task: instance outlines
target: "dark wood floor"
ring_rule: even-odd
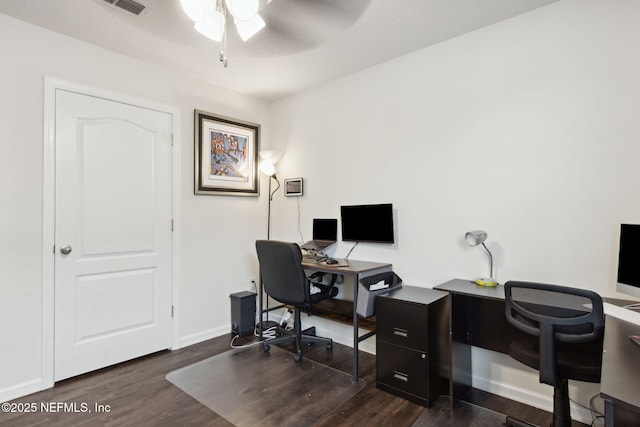
[[[228,350],[231,338],[230,334],[182,349],[158,353],[57,383],[54,388],[33,394],[11,402],[14,410],[20,409],[20,413],[0,412],[0,425],[7,426],[203,426],[228,427],[232,425],[166,380],[165,376],[170,372]],[[375,387],[375,355],[360,352],[360,375],[367,381],[367,386],[350,400],[318,421],[316,426],[411,426],[421,417],[425,408],[379,390]],[[542,425],[549,425],[551,418],[546,412],[483,392],[474,390],[468,398],[485,407]],[[351,374],[352,364],[352,349],[335,343],[333,352],[328,352],[324,346],[310,346],[305,353],[305,357]],[[455,417],[450,413],[448,399],[442,398],[428,411],[438,411],[440,419],[450,420],[448,424],[466,426],[474,424],[474,414],[459,416],[465,411],[457,411]],[[42,410],[43,405],[49,407],[49,412]],[[281,401],[287,402],[286,394]]]

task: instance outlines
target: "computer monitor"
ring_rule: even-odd
[[[336,243],[337,237],[337,219],[325,219],[313,218],[313,239],[301,245],[301,248],[310,251],[323,251],[330,246]],[[327,255],[321,254],[321,255],[325,256]]]
[[[617,285],[616,290],[622,293],[640,298],[640,225],[632,224],[621,224],[620,231],[620,237],[617,278]]]
[[[337,219],[329,219],[313,218],[313,240],[337,241]]]
[[[392,204],[363,205],[359,205],[341,206],[341,215],[342,241],[386,243],[394,243],[393,211]]]

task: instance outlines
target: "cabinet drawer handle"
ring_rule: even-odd
[[[394,373],[393,377],[396,379],[406,382],[408,382],[408,375],[399,371],[394,371]]]
[[[406,338],[408,337],[408,331],[404,329],[394,327],[393,330],[394,335],[397,335]]]

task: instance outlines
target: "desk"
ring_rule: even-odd
[[[640,347],[632,342],[627,336],[640,334],[640,326],[635,325],[613,317],[607,316],[605,320],[605,331],[601,386],[601,395],[605,400],[605,426],[610,427],[615,425],[622,426],[640,426]]]
[[[510,342],[516,337],[522,333],[506,321],[504,303],[504,287],[500,285],[493,287],[478,286],[472,281],[455,279],[434,287],[434,289],[443,290],[450,293],[450,342],[451,354],[449,362],[450,369],[449,378],[449,392],[452,407],[456,400],[460,400],[465,393],[470,390],[472,383],[471,347],[475,346],[502,353],[508,354]]]
[[[493,287],[482,287],[469,280],[454,279],[433,288],[450,292],[451,301],[450,322],[451,352],[449,382],[451,404],[462,397],[471,387],[471,345],[503,353],[508,353],[510,342],[522,333],[506,321],[504,302],[504,287],[500,285]],[[605,400],[606,426],[640,426],[640,348],[629,340],[628,335],[640,333],[640,327],[608,316],[605,320],[604,349],[602,368],[601,393]]]
[[[345,266],[333,265],[328,265],[324,263],[310,262],[303,262],[304,269],[333,274],[339,274],[354,277],[353,307],[353,380],[358,381],[358,365],[359,361],[358,354],[358,348],[359,342],[375,335],[375,331],[370,332],[360,336],[359,331],[359,317],[356,310],[356,306],[358,299],[358,283],[364,278],[376,274],[392,271],[392,265],[388,263],[382,263],[352,260],[347,261],[338,258],[339,263],[349,263]]]

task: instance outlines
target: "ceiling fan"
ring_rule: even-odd
[[[219,43],[219,59],[226,68],[228,64],[227,53],[227,40],[231,44],[242,44],[242,50],[255,56],[278,56],[303,51],[317,46],[329,37],[331,33],[349,28],[364,12],[372,0],[188,0],[180,0],[183,11],[194,23],[194,28],[201,34]],[[234,25],[237,31],[227,31],[231,21]],[[252,38],[252,43],[243,44]]]

